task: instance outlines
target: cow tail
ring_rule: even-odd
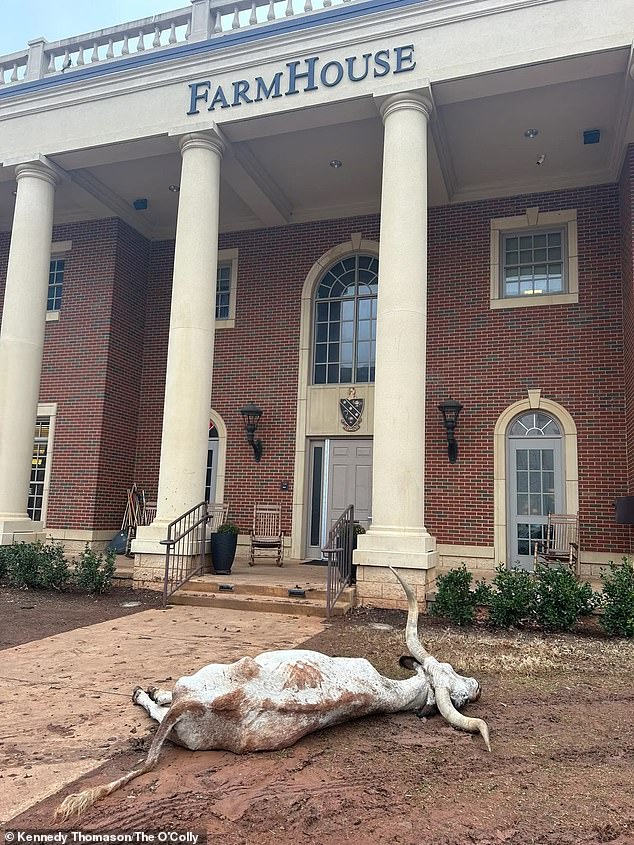
[[[161,748],[169,733],[187,711],[181,706],[170,709],[161,722],[152,743],[145,762],[140,768],[134,770],[114,781],[67,796],[55,811],[55,820],[65,821],[74,814],[80,816],[98,800],[113,793],[137,777],[150,771],[157,763]]]

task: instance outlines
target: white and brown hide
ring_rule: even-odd
[[[483,720],[465,717],[458,709],[480,697],[480,687],[475,679],[458,675],[449,664],[439,662],[425,651],[417,635],[418,612],[415,596],[408,584],[395,572],[408,597],[407,645],[413,657],[405,664],[415,672],[409,679],[395,680],[382,676],[366,659],[332,657],[310,650],[284,650],[265,652],[253,658],[244,657],[231,664],[210,664],[193,675],[179,678],[172,692],[152,688],[135,690],[133,700],[160,724],[144,765],[112,783],[66,797],[55,814],[67,819],[73,813],[79,814],[97,799],[114,791],[156,765],[162,744],[169,735],[176,742],[192,750],[220,749],[240,753],[281,749],[292,745],[308,733],[343,722],[372,714],[411,711],[427,714],[437,708],[448,721],[457,728],[481,734],[490,751],[488,729]]]

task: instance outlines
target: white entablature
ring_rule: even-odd
[[[616,181],[627,144],[633,142],[630,0],[609,0],[597,15],[596,0],[353,0],[340,4],[257,4],[254,24],[250,0],[231,5],[212,0],[194,0],[188,8],[50,44],[41,39],[31,44],[32,68],[12,83],[13,65],[26,66],[28,51],[0,59],[6,83],[0,86],[0,231],[10,230],[16,164],[44,155],[59,168],[62,179],[56,193],[56,223],[118,215],[151,239],[173,237],[177,198],[166,189],[179,180],[180,160],[174,135],[219,126],[227,146],[222,168],[221,230],[235,230],[379,212],[382,136],[378,107],[382,98],[399,91],[427,91],[433,99],[429,153],[429,204],[436,205]],[[364,74],[367,54],[398,67],[398,51],[411,57],[402,73],[384,73],[374,57]],[[305,75],[300,85],[290,85],[291,73],[307,74],[313,57],[320,57],[314,73],[329,68],[313,85]],[[600,145],[583,146],[584,129],[602,129]],[[140,214],[131,206],[136,198],[148,198],[147,210]],[[541,130],[537,140],[523,137],[529,124]],[[327,164],[333,158],[345,163],[335,174]],[[537,154],[545,155],[546,166],[535,167]],[[222,32],[217,32],[216,13],[221,12]],[[65,54],[73,59],[62,73]]]

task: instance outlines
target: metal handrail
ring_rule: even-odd
[[[328,560],[327,577],[326,604],[327,617],[329,618],[337,601],[352,579],[352,561],[354,537],[354,506],[350,504],[333,525],[329,531],[327,543],[321,550]]]
[[[167,539],[160,541],[166,548],[163,596],[163,607],[167,604],[168,598],[188,580],[195,575],[203,571],[205,551],[206,529],[209,518],[207,504],[204,500],[190,509],[168,525]]]

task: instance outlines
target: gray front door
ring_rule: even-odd
[[[306,556],[315,559],[321,557],[321,549],[326,543],[329,529],[349,504],[355,505],[355,519],[368,528],[371,514],[372,478],[372,439],[341,438],[312,442],[310,454],[310,473],[308,533],[306,548]]]
[[[372,486],[372,441],[367,439],[343,439],[330,441],[327,525],[328,530],[350,504],[354,505],[355,521],[360,522],[367,528],[371,514]]]
[[[562,439],[559,435],[559,427],[555,420],[543,414],[531,413],[517,420],[512,427],[508,440],[509,476],[508,529],[508,567],[516,566],[529,570],[533,568],[535,543],[543,539],[548,513],[563,513],[565,498],[564,492]]]

